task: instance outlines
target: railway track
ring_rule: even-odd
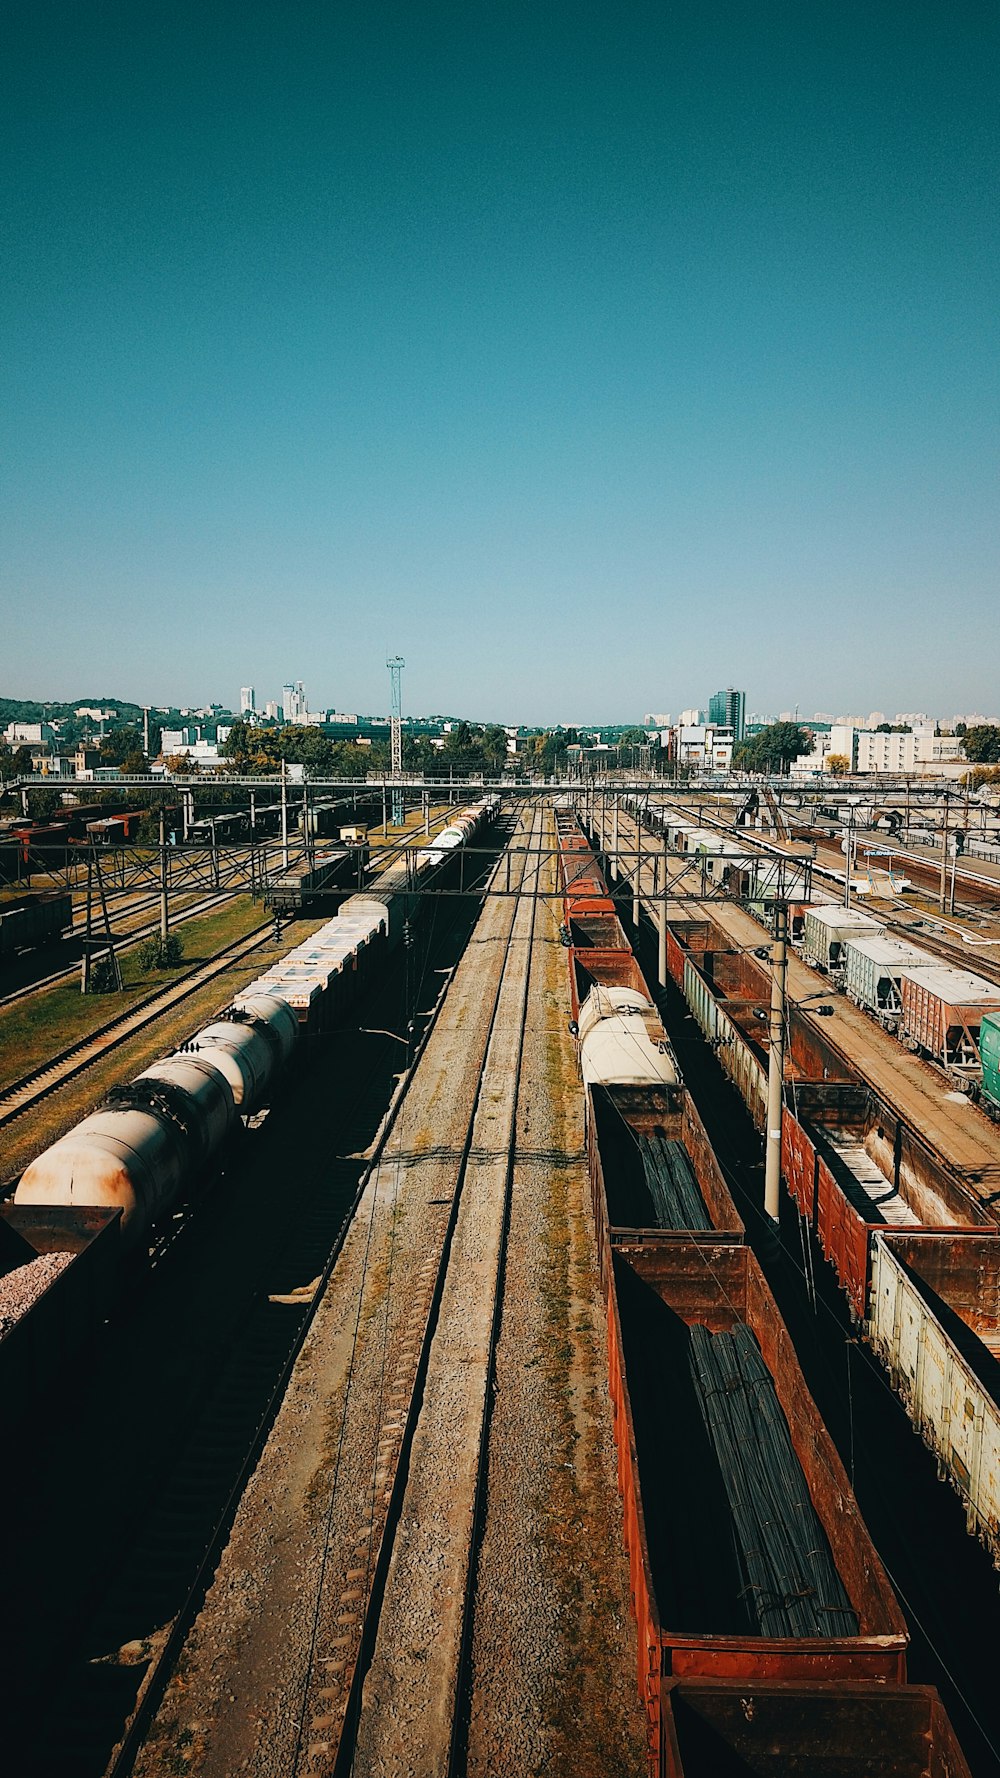
[[[254,1607],[252,1642],[276,1641],[259,1673],[241,1638],[221,1667],[216,1648],[208,1677],[226,1670],[225,1694],[210,1711],[212,1744],[200,1749],[204,1774],[279,1771],[290,1777],[349,1768],[361,1720],[358,1710],[367,1665],[378,1658],[378,1635],[400,1525],[405,1523],[407,1478],[421,1451],[417,1440],[434,1385],[433,1343],[447,1313],[449,1285],[462,1269],[463,1230],[490,1169],[494,1264],[487,1307],[483,1273],[465,1271],[479,1307],[458,1324],[480,1323],[479,1465],[471,1478],[458,1613],[451,1624],[452,1698],[460,1710],[459,1651],[471,1593],[487,1447],[494,1341],[499,1319],[517,1080],[534,920],[534,897],[490,902],[447,994],[420,1044],[426,1067],[404,1075],[344,1225],[344,1235],[314,1294],[298,1345],[311,1333],[307,1366],[292,1388],[255,1478],[256,1503],[241,1514],[230,1540],[226,1571],[199,1616],[203,1584],[179,1615],[145,1685],[140,1709],[107,1778],[160,1773],[171,1748],[187,1743],[188,1731],[174,1720],[198,1689],[200,1651],[213,1637],[218,1597],[226,1635],[242,1538],[266,1499],[268,1587]],[[302,1396],[319,1370],[324,1394],[316,1408],[322,1461],[304,1502],[306,1525],[297,1516],[298,1473],[308,1468],[311,1434],[298,1423]],[[427,1102],[440,1103],[443,1087],[451,1093],[432,1143],[419,1135]],[[185,1675],[167,1694],[149,1735],[143,1739],[182,1643]],[[456,1486],[453,1427],[439,1479],[451,1497]],[[348,1350],[325,1356],[330,1323],[344,1327]],[[296,1477],[285,1473],[288,1414],[295,1427]],[[255,1733],[244,1747],[251,1721],[282,1743],[265,1754]],[[455,1073],[447,1052],[458,1037],[466,1066]],[[518,882],[527,889],[534,864],[521,853]],[[339,1433],[330,1427],[331,1401],[342,1401]],[[287,1584],[300,1594],[288,1626]],[[259,1557],[252,1561],[246,1585],[256,1587]],[[193,1645],[184,1633],[198,1616]],[[286,1537],[284,1514],[296,1517]]]
[[[58,1088],[213,980],[254,951],[272,935],[272,925],[269,921],[249,934],[235,940],[179,980],[136,1003],[127,1011],[110,1020],[36,1069],[17,1080],[0,1095],[0,1128],[6,1127]]]
[[[478,1564],[484,1521],[491,1423],[513,1185],[519,1089],[538,902],[533,895],[515,903],[473,1106],[466,1128],[447,1237],[438,1263],[426,1317],[413,1315],[413,1333],[422,1339],[421,1362],[407,1409],[389,1517],[362,1622],[360,1656],[340,1701],[327,1683],[313,1703],[312,1736],[343,1703],[343,1722],[334,1770],[338,1775],[390,1766],[404,1756],[410,1773],[457,1774],[464,1770],[471,1702],[471,1660]],[[302,1771],[318,1774],[329,1754],[307,1752]],[[413,1631],[420,1621],[433,1628],[426,1646]],[[459,1464],[442,1458],[442,1453],[462,1453]]]

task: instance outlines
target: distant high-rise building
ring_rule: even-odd
[[[240,707],[241,715],[256,714],[256,705],[255,688],[251,686],[244,686],[240,692]]]
[[[289,723],[296,722],[307,714],[308,706],[302,680],[293,683],[289,682],[282,687],[282,703],[284,722]]]
[[[275,701],[268,701],[265,705],[265,714],[268,719],[276,721],[282,720],[282,707]]]
[[[709,722],[732,729],[734,742],[738,743],[744,738],[745,724],[745,692],[730,687],[713,695],[710,699],[708,717]]]

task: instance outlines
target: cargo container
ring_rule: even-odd
[[[968,1528],[981,1539],[1000,1568],[1000,1230],[909,1235],[882,1230],[874,1237],[866,1335],[881,1359],[911,1419],[963,1500]]]
[[[72,899],[69,894],[53,893],[21,898],[0,907],[0,959],[12,956],[18,951],[43,945],[58,938],[72,927]]]
[[[903,968],[917,969],[931,966],[937,960],[910,943],[886,936],[873,935],[848,938],[844,943],[845,987],[849,998],[861,1008],[872,1013],[887,1030],[894,1033],[898,1030],[902,1012],[900,978]]]
[[[74,1389],[89,1344],[99,1331],[113,1298],[120,1260],[120,1211],[111,1208],[72,1206],[41,1207],[4,1204],[0,1206],[0,1368],[0,1383],[6,1435],[43,1402],[48,1413]],[[38,1294],[25,1289],[17,1274],[43,1256],[70,1255],[69,1261]]]
[[[267,879],[265,889],[265,904],[276,912],[298,913],[335,888],[353,887],[358,866],[358,853],[339,849],[312,862],[302,863]]]
[[[985,1012],[980,1023],[979,1040],[981,1066],[980,1099],[986,1110],[995,1120],[1000,1121],[1000,1016]]]
[[[733,1679],[745,1684],[788,1679],[901,1681],[905,1676],[906,1629],[886,1575],[865,1527],[845,1473],[803,1379],[790,1337],[755,1257],[747,1247],[707,1239],[615,1246],[613,1261],[614,1302],[623,1359],[616,1395],[619,1446],[637,1465],[634,1522],[626,1528],[648,1563],[650,1616],[656,1623],[656,1644],[643,1658],[653,1675]],[[844,1605],[821,1604],[826,1635],[761,1634],[732,1553],[733,1519],[718,1465],[698,1419],[687,1362],[690,1329],[697,1326],[718,1334],[743,1326],[752,1333],[790,1441],[797,1477],[788,1484],[797,1499],[803,1486],[843,1591]],[[753,1595],[762,1616],[777,1602],[766,1593]]]
[[[929,1686],[883,1684],[876,1687],[847,1681],[827,1686],[790,1682],[752,1685],[668,1677],[662,1682],[663,1746],[662,1778],[822,1778],[958,1778],[972,1777],[938,1692]]]
[[[872,1236],[888,1227],[950,1230],[995,1227],[995,1216],[962,1178],[951,1172],[918,1133],[864,1084],[800,1083],[784,1112],[782,1128],[782,1172],[789,1192],[807,1217],[859,1320],[867,1313]]]
[[[20,876],[21,856],[21,845],[15,838],[5,835],[0,841],[0,884],[10,884],[16,882]]]
[[[979,1032],[983,1014],[1000,1009],[1000,988],[969,972],[937,965],[918,969],[903,968],[900,979],[901,1006],[900,1035],[906,1046],[935,1060],[959,1083],[976,1083],[980,1075]]]
[[[683,1238],[685,1230],[711,1228],[714,1239],[741,1241],[745,1232],[698,1111],[680,1080],[672,1088],[593,1085],[587,1095],[588,1153],[595,1223],[609,1230],[615,1243]],[[678,1220],[666,1223],[651,1190],[649,1165],[644,1154],[644,1144],[663,1140],[679,1145],[696,1185],[704,1214],[688,1224]]]
[[[805,919],[803,941],[803,954],[806,961],[827,972],[836,975],[843,967],[843,949],[847,940],[866,934],[875,934],[883,930],[880,922],[861,910],[834,904],[809,908]]]

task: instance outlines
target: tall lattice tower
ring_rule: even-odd
[[[388,657],[386,664],[390,675],[391,693],[390,733],[391,751],[391,772],[394,783],[392,794],[392,821],[394,825],[402,825],[404,820],[404,801],[402,789],[397,784],[402,771],[401,706],[401,675],[405,662],[401,656]]]

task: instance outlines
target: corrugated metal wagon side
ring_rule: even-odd
[[[937,1456],[940,1468],[964,1501],[969,1531],[980,1538],[1000,1568],[1000,1319],[1000,1232],[966,1231],[906,1234],[879,1230],[872,1241],[872,1266],[866,1332],[918,1432]]]

